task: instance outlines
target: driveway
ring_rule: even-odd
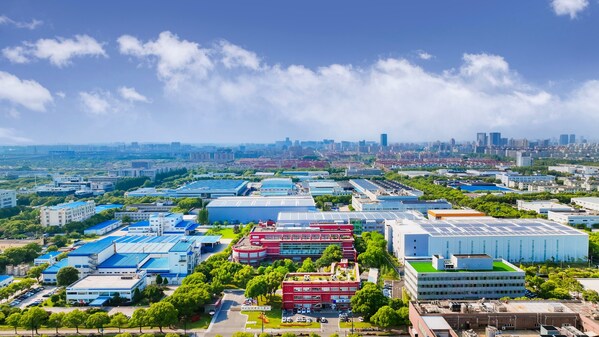
[[[220,310],[216,313],[214,318],[207,331],[204,335],[206,337],[213,337],[218,334],[224,336],[229,336],[238,331],[244,331],[247,319],[247,316],[241,314],[240,311],[241,305],[245,299],[244,292],[243,290],[225,290],[225,295]]]

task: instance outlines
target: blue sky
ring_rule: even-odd
[[[283,138],[352,140],[377,138],[380,132],[388,132],[390,141],[471,140],[477,131],[500,131],[509,137],[550,138],[562,133],[576,133],[592,139],[599,120],[599,47],[595,41],[599,30],[599,2],[586,0],[529,1],[381,1],[374,5],[351,1],[258,1],[178,2],[116,1],[2,1],[0,10],[0,144],[93,143],[123,141],[212,143],[267,142]]]

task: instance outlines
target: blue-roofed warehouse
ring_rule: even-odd
[[[87,235],[103,235],[112,231],[116,229],[122,225],[122,221],[120,220],[108,220],[93,226],[89,228],[84,230],[84,234]]]
[[[67,260],[66,258],[59,261],[53,265],[45,269],[42,273],[42,279],[43,283],[47,283],[51,284],[56,283],[56,276],[59,270],[64,267],[68,266],[68,258]]]
[[[208,199],[213,199],[225,196],[236,196],[245,195],[248,191],[247,185],[248,181],[243,180],[225,179],[220,180],[199,180],[175,189],[140,188],[140,189],[125,193],[127,197],[139,197],[152,196],[178,198],[190,197]]]
[[[280,212],[316,212],[316,206],[314,200],[311,196],[256,197],[251,196],[249,197],[224,197],[211,201],[207,206],[210,222],[220,221],[221,223],[227,221],[230,223],[246,223],[272,220],[273,222],[277,219]]]
[[[53,252],[48,252],[38,257],[34,260],[34,265],[37,266],[44,264],[52,265],[57,262],[56,261],[56,257],[62,253],[57,251],[51,251]]]

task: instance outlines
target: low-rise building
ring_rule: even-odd
[[[52,265],[56,263],[57,262],[56,257],[61,254],[61,252],[55,251],[52,252],[49,252],[40,256],[35,259],[34,260],[34,265],[37,266],[44,264]]]
[[[572,198],[571,201],[572,203],[582,207],[588,210],[595,211],[599,212],[599,197],[578,197],[576,198]]]
[[[60,204],[55,206],[43,207],[40,208],[40,218],[42,226],[46,227],[49,226],[63,226],[71,222],[78,221],[83,221],[89,218],[95,214],[95,205],[94,201],[80,201],[76,202],[71,202]]]
[[[116,229],[122,225],[122,221],[120,220],[108,220],[93,226],[84,230],[84,234],[87,235],[103,235],[112,231]]]
[[[117,294],[123,299],[131,300],[136,288],[141,291],[145,288],[147,281],[145,272],[128,275],[89,275],[66,287],[66,298],[68,303],[75,304],[85,304],[93,306],[101,306]]]
[[[260,195],[265,196],[286,196],[291,195],[296,193],[295,185],[290,178],[269,178],[261,181],[260,190]]]
[[[502,173],[496,175],[496,179],[500,179],[504,186],[512,187],[516,187],[518,183],[522,182],[525,183],[551,182],[555,182],[555,176],[551,175],[522,175],[510,172]]]
[[[314,200],[311,196],[290,196],[274,197],[252,196],[250,197],[224,197],[211,201],[207,206],[208,213],[210,222],[222,222],[227,221],[230,223],[246,223],[272,220],[276,220],[280,212],[316,212],[316,206]]]
[[[303,183],[305,187],[310,195],[315,196],[331,195],[336,196],[350,195],[353,193],[344,189],[340,184],[335,181],[329,180],[321,181],[307,181]]]
[[[476,299],[485,298],[520,297],[524,295],[525,289],[525,273],[517,267],[502,259],[494,259],[485,254],[458,255],[456,254],[447,259],[439,255],[433,255],[432,259],[412,260],[405,260],[405,287],[413,300],[454,299]]]
[[[298,273],[288,273],[282,283],[282,304],[283,308],[288,310],[296,308],[325,309],[348,309],[350,306],[350,299],[360,289],[360,281],[358,264],[342,260],[341,262],[332,264],[330,272]]]
[[[484,213],[479,211],[468,209],[445,209],[443,210],[428,210],[428,219],[436,220],[440,220],[454,218],[461,218],[480,217],[484,217],[487,215]]]
[[[3,288],[7,286],[13,282],[14,280],[13,276],[9,275],[0,275],[0,288]]]
[[[128,231],[127,235],[140,236],[151,236],[174,235],[191,235],[199,225],[192,221],[183,220],[183,214],[177,213],[159,213],[150,215],[148,221],[142,221],[131,225],[127,227]]]
[[[3,208],[16,207],[17,203],[16,192],[17,191],[11,190],[0,189],[0,209]]]
[[[575,211],[575,209],[567,205],[559,203],[553,200],[537,200],[533,201],[517,200],[517,204],[518,210],[533,211],[539,214],[547,215],[549,211],[558,212],[570,212]]]
[[[599,215],[595,215],[584,212],[559,212],[549,211],[547,215],[549,220],[555,221],[563,224],[576,225],[585,225],[590,228],[594,225],[599,223]]]

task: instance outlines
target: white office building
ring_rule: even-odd
[[[63,226],[68,223],[76,221],[83,221],[95,215],[95,205],[94,201],[80,201],[76,202],[70,202],[48,207],[41,207],[40,212],[40,218],[42,226],[46,227],[49,226]]]
[[[560,223],[572,225],[585,225],[590,228],[595,224],[599,224],[599,215],[595,215],[589,214],[585,212],[559,212],[549,211],[547,215],[549,220],[555,221]]]
[[[555,201],[547,200],[541,200],[531,201],[517,200],[517,204],[518,210],[533,211],[539,214],[547,215],[549,211],[558,212],[571,212],[575,211],[575,209],[567,205],[559,203]]]
[[[557,222],[540,219],[517,219],[471,218],[473,219],[439,220],[417,220],[387,221],[387,237],[391,238],[393,254],[402,261],[408,258],[429,258],[434,255],[448,256],[456,254],[487,254],[496,259],[504,259],[511,262],[580,261],[586,261],[588,257],[589,240],[587,233]]]
[[[474,254],[470,255],[453,255],[448,259],[435,254],[431,259],[413,260],[405,260],[405,287],[413,300],[422,300],[457,299],[462,300],[488,298],[495,299],[505,297],[515,298],[523,296],[525,291],[525,272],[507,261],[500,259],[494,259],[485,254]]]
[[[3,208],[16,207],[17,203],[16,191],[12,190],[4,190],[0,189],[0,208]]]
[[[131,300],[136,288],[142,291],[145,287],[147,282],[145,272],[128,275],[93,275],[87,276],[74,283],[66,288],[66,298],[68,303],[75,304],[85,304],[93,306],[100,306],[117,294],[122,298],[127,300]]]
[[[518,183],[534,183],[555,182],[555,176],[549,175],[522,175],[514,173],[501,173],[496,175],[496,179],[499,179],[503,185],[510,187],[518,186]]]
[[[599,197],[579,197],[577,198],[572,198],[571,201],[572,203],[582,207],[588,210],[595,211],[599,211]]]

